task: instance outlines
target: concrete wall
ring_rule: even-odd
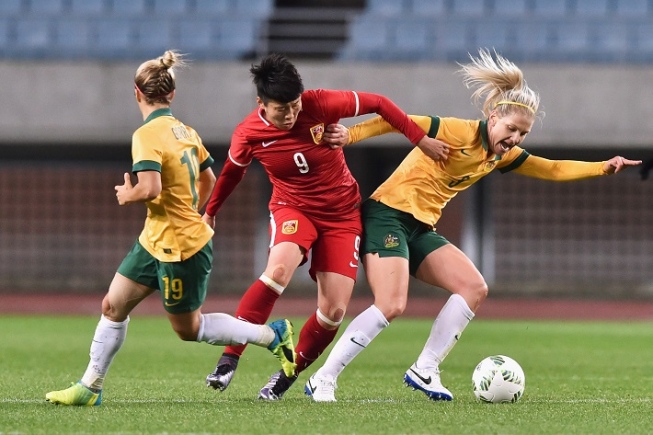
[[[67,143],[129,143],[133,132],[140,124],[140,115],[133,100],[132,79],[138,64],[91,62],[86,63],[0,62],[2,84],[0,111],[0,143]],[[622,145],[649,150],[653,136],[652,69],[644,66],[563,65],[531,64],[521,65],[529,85],[541,94],[545,118],[535,126],[527,144],[528,148],[567,146],[585,148],[618,148]],[[480,117],[480,111],[471,104],[470,91],[466,89],[452,64],[317,63],[313,62],[296,62],[308,88],[352,89],[386,94],[409,113],[474,118]],[[172,107],[175,115],[197,129],[207,144],[227,144],[233,127],[255,106],[255,93],[249,74],[250,63],[195,63],[178,73],[178,95]],[[387,137],[369,143],[386,144],[392,141]]]

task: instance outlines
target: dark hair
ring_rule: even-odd
[[[284,55],[273,53],[263,58],[259,65],[253,65],[250,69],[257,91],[257,95],[266,105],[271,99],[284,104],[298,99],[304,90],[304,88],[301,77],[294,66]]]

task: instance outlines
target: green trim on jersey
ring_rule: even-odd
[[[498,168],[501,174],[506,173],[511,171],[519,167],[530,155],[526,150],[523,150],[523,151],[517,159],[516,159],[511,163],[505,167],[501,168]]]
[[[214,164],[214,160],[210,155],[205,161],[200,164],[200,172],[201,172],[207,169]]]
[[[427,131],[427,136],[431,138],[436,138],[437,134],[439,130],[440,122],[440,118],[436,116],[431,116],[431,123],[428,133]]]
[[[144,160],[134,164],[132,168],[132,172],[134,173],[142,171],[154,171],[161,172],[161,164],[150,160]]]
[[[170,108],[161,108],[163,109],[158,109],[154,111],[145,119],[144,124],[146,124],[152,120],[158,117],[163,116],[172,116],[172,113]]]
[[[481,135],[483,148],[486,152],[489,148],[488,144],[489,142],[487,127],[487,120],[481,120],[479,123],[479,128]]]

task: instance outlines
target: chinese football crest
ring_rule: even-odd
[[[325,129],[324,125],[325,124],[321,123],[310,128],[310,130],[313,140],[315,144],[319,144],[322,140]]]

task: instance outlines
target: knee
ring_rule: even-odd
[[[283,287],[287,286],[291,278],[291,272],[287,266],[283,264],[276,264],[268,267],[265,272],[265,275],[271,279],[277,284]]]
[[[333,307],[325,309],[318,308],[317,314],[318,322],[323,327],[328,330],[337,329],[341,324],[344,317],[346,311],[344,307]]]
[[[472,311],[476,312],[477,310],[484,301],[488,295],[489,289],[485,280],[480,280],[467,286],[466,286],[465,290],[459,293],[466,301]]]
[[[387,300],[383,301],[375,300],[374,305],[376,305],[385,317],[388,322],[392,321],[393,319],[402,315],[406,309],[407,301],[407,297],[397,297]]]
[[[180,339],[184,341],[197,341],[199,331],[193,331],[192,329],[182,328],[177,328],[173,327],[174,332],[175,332]]]
[[[122,316],[119,310],[113,305],[109,299],[108,295],[103,298],[101,306],[102,315],[109,320],[116,322],[121,322],[125,320],[127,316]]]

